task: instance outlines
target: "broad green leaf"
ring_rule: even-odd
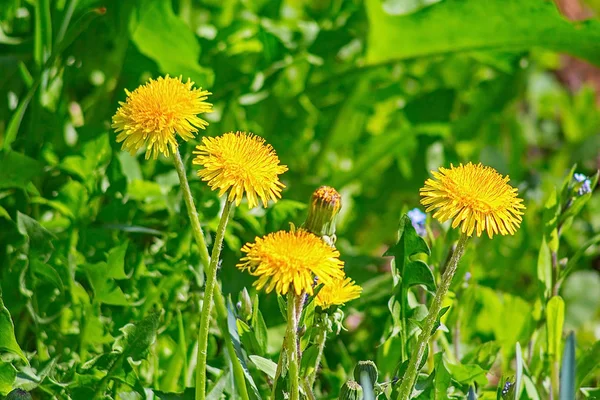
[[[17,371],[15,369],[10,363],[7,363],[0,360],[0,395],[6,395],[12,390],[14,379],[15,381]]]
[[[564,300],[559,296],[553,296],[548,302],[546,311],[547,315],[546,317],[547,321],[547,352],[550,357],[555,360],[559,360],[561,350],[563,326],[564,326],[564,319],[565,309]]]
[[[28,362],[27,358],[25,356],[16,340],[14,332],[14,326],[12,321],[11,316],[7,308],[5,307],[1,295],[0,297],[0,350],[7,351],[19,356],[23,361]]]
[[[469,353],[463,357],[461,361],[466,364],[476,364],[480,366],[484,369],[489,370],[492,366],[497,357],[499,351],[501,346],[494,341],[490,341],[482,344],[477,347]]]
[[[129,302],[120,287],[116,285],[113,278],[109,275],[109,268],[106,262],[101,262],[94,264],[87,264],[83,267],[91,284],[94,294],[94,302],[113,305],[124,306],[129,305]]]
[[[562,360],[560,376],[560,383],[559,400],[575,400],[576,396],[576,373],[575,350],[575,337],[572,331],[567,338],[563,355]]]
[[[487,50],[518,51],[539,47],[558,52],[565,52],[586,59],[595,64],[600,64],[600,55],[597,50],[597,45],[600,40],[600,22],[592,21],[572,23],[562,17],[553,3],[535,0],[493,0],[484,2],[477,0],[455,1],[444,1],[409,15],[401,16],[394,16],[385,12],[380,0],[367,0],[366,7],[370,25],[367,58],[368,63],[381,63],[389,61],[460,52]]]
[[[487,384],[486,371],[479,366],[475,364],[470,364],[450,363],[448,360],[444,359],[444,365],[450,374],[453,380],[454,380],[461,384],[469,385],[473,385],[475,382],[479,385],[483,385]]]
[[[189,78],[194,81],[197,87],[204,87],[211,86],[214,78],[212,70],[202,67],[197,63],[200,56],[200,46],[196,37],[186,24],[174,14],[170,0],[141,0],[137,9],[137,20],[131,22],[129,29],[133,41],[140,52],[156,62],[163,73],[175,76],[182,76],[184,82]]]
[[[0,171],[3,171],[0,175],[0,189],[9,188],[15,188],[26,189],[28,183],[42,172],[42,164],[39,162],[23,154],[10,150],[0,150]]]
[[[81,155],[68,156],[64,158],[60,165],[63,170],[78,176],[85,182],[88,189],[92,190],[97,180],[101,175],[102,171],[106,166],[110,160],[112,154],[112,150],[108,133],[103,133],[94,139],[87,142],[82,146]]]
[[[412,260],[408,262],[404,275],[404,280],[403,284],[409,287],[416,285],[422,285],[426,287],[430,291],[434,292],[436,287],[435,283],[435,279],[432,272],[428,266],[423,261],[417,260]]]
[[[142,359],[149,348],[155,341],[160,317],[160,313],[152,313],[141,321],[134,323],[130,323],[119,329],[124,334],[117,339],[113,345],[113,350],[117,353],[123,354],[127,357],[131,357],[134,361]]]
[[[64,290],[64,285],[59,273],[53,267],[46,263],[38,260],[31,260],[30,265],[31,271],[35,274],[42,280],[49,282],[62,291]]]
[[[230,373],[223,373],[219,378],[206,397],[206,400],[220,400],[226,387],[227,382],[231,379]]]
[[[249,357],[259,370],[260,370],[266,374],[272,379],[274,379],[276,374],[277,364],[271,360],[255,355],[250,355]]]
[[[588,375],[592,373],[600,364],[600,341],[598,341],[586,351],[583,355],[579,356],[576,369],[577,372],[576,377],[576,388],[580,387],[583,383]]]
[[[452,376],[446,367],[443,358],[443,353],[439,352],[434,355],[435,368],[434,387],[435,397],[433,398],[440,399],[444,399],[448,397],[448,389],[451,383]]]
[[[409,217],[405,214],[401,218],[399,227],[398,242],[392,247],[385,252],[384,256],[394,256],[394,261],[393,274],[396,285],[399,280],[406,280],[413,284],[418,284],[431,285],[430,276],[421,273],[423,269],[416,269],[413,276],[410,266],[414,263],[409,257],[420,253],[430,255],[430,250],[424,239],[417,234],[413,226]]]
[[[19,233],[20,233],[27,238],[26,252],[31,256],[33,255],[41,257],[44,259],[48,259],[54,248],[53,241],[55,239],[54,235],[41,226],[38,221],[20,212],[17,212],[17,225]]]
[[[124,265],[124,260],[125,256],[128,246],[128,242],[126,241],[119,246],[112,248],[109,252],[107,258],[107,277],[119,280],[128,278],[125,272]]]

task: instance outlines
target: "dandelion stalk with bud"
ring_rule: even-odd
[[[402,379],[397,399],[402,400],[410,399],[424,354],[429,342],[445,296],[449,288],[469,238],[475,233],[479,237],[485,231],[491,239],[496,234],[514,234],[521,224],[524,206],[521,199],[517,197],[517,190],[508,184],[509,176],[503,177],[490,167],[471,163],[448,169],[442,168],[431,173],[435,179],[428,179],[420,192],[422,198],[421,203],[427,207],[426,212],[436,210],[432,216],[442,222],[452,219],[452,228],[459,228],[461,233],[454,251],[445,268],[441,281],[423,324],[421,333],[418,338],[416,347],[412,352],[406,372]]]

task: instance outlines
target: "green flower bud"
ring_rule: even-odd
[[[312,195],[307,217],[304,228],[316,235],[329,237],[333,242],[335,235],[335,220],[341,207],[341,196],[334,188],[327,186],[322,186],[315,191]]]
[[[248,292],[246,288],[244,287],[239,296],[239,308],[238,306],[239,315],[243,320],[247,321],[251,319],[253,311],[253,306],[252,301]]]
[[[355,367],[354,372],[354,379],[359,382],[361,382],[361,378],[364,372],[369,377],[370,383],[374,386],[376,385],[378,377],[378,371],[377,367],[373,361],[368,360],[366,361],[359,361]]]
[[[21,389],[14,389],[7,395],[6,400],[32,400],[32,396],[27,392]]]
[[[363,396],[362,387],[355,381],[349,379],[342,387],[340,393],[339,400],[362,400]]]

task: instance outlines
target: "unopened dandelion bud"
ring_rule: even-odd
[[[239,309],[240,317],[245,320],[249,320],[252,316],[253,308],[252,301],[248,292],[245,286],[240,293],[239,299]]]
[[[378,371],[377,367],[373,361],[368,360],[364,361],[359,361],[355,367],[354,372],[354,380],[361,382],[361,378],[364,373],[369,377],[369,381],[374,387],[377,382],[378,378]]]
[[[327,186],[322,186],[315,191],[311,198],[307,218],[304,225],[305,229],[319,236],[333,237],[335,233],[335,220],[341,208],[341,196],[334,188]]]
[[[362,387],[355,381],[349,379],[342,387],[340,393],[339,400],[363,400],[363,394]]]
[[[6,400],[32,400],[32,396],[26,391],[21,389],[15,389],[9,393],[6,398]]]

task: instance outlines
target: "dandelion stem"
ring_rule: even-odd
[[[300,400],[299,390],[299,386],[298,345],[297,347],[298,337],[297,333],[298,329],[298,319],[296,303],[296,296],[292,287],[288,293],[287,312],[288,319],[287,324],[288,331],[287,336],[287,343],[286,347],[288,356],[289,366],[290,396],[290,400]]]
[[[209,270],[210,258],[196,208],[193,199],[187,178],[185,167],[178,150],[173,153],[174,164],[178,174],[182,191],[194,237],[199,251],[202,265],[208,276]],[[235,352],[235,349],[229,331],[227,318],[228,313],[224,298],[221,292],[219,285],[215,285],[214,294],[214,301],[217,314],[217,319],[221,333],[224,339],[231,362],[238,392],[243,400],[249,400],[243,367]]]
[[[212,311],[213,294],[216,284],[217,269],[219,262],[222,244],[228,220],[233,208],[233,202],[226,201],[217,230],[206,280],[199,332],[198,357],[196,368],[196,400],[204,400],[206,397],[206,379],[207,351],[211,309]]]
[[[442,303],[452,281],[452,279],[457,269],[458,263],[464,253],[468,237],[466,234],[461,234],[455,249],[447,265],[440,284],[430,307],[429,312],[424,322],[422,330],[417,342],[416,349],[412,352],[408,366],[401,383],[397,400],[409,400],[418,374],[420,365],[429,341],[432,335],[432,331],[440,311]]]
[[[318,340],[318,352],[315,364],[314,369],[308,377],[308,383],[310,388],[313,388],[317,373],[319,368],[327,338],[327,329],[324,323],[320,323],[318,334],[319,335]]]

